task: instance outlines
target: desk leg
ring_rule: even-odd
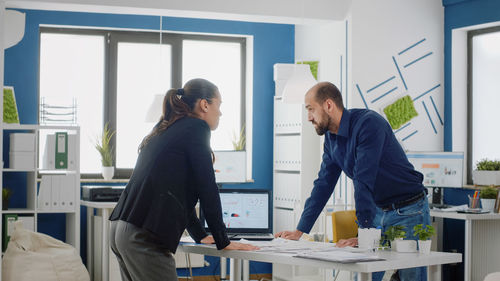
[[[472,254],[471,250],[472,236],[472,220],[465,220],[465,232],[464,261],[464,281],[470,281],[471,279],[471,258]]]
[[[109,209],[103,208],[102,211],[102,266],[102,281],[108,281],[109,279],[109,220],[108,222],[109,214]]]
[[[359,281],[372,281],[372,273],[359,273]]]
[[[94,208],[90,207],[87,206],[87,247],[87,269],[91,278],[92,281],[94,276],[93,269],[93,238],[92,240],[93,234],[93,218]]]
[[[241,281],[241,269],[242,271],[241,260],[239,259],[235,259],[231,258],[230,261],[230,281]]]
[[[431,266],[428,266],[428,271],[429,281],[440,281],[441,279],[441,274],[440,265],[435,265]]]
[[[221,280],[226,280],[227,278],[227,258],[225,257],[221,257],[220,260],[220,268],[221,274],[220,272]]]
[[[249,269],[249,260],[243,260],[243,271],[242,275],[243,281],[249,281],[250,270]]]

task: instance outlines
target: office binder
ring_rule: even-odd
[[[41,179],[40,186],[39,188],[37,202],[38,200],[38,209],[44,211],[51,210],[52,208],[52,176],[50,175],[43,175]]]
[[[68,136],[67,132],[56,132],[56,136],[55,157],[55,168],[58,169],[67,169],[68,167]]]
[[[66,211],[71,211],[75,209],[75,201],[76,179],[76,175],[74,174],[67,174],[69,175],[61,176],[61,183],[59,191],[60,191],[60,197],[59,195],[61,208],[62,209]]]
[[[7,248],[8,243],[12,234],[14,230],[14,226],[15,220],[16,222],[18,218],[17,214],[5,214],[3,220],[3,236],[2,234],[3,240],[2,238],[3,243],[2,244],[4,252]]]

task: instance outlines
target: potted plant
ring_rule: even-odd
[[[396,225],[392,226],[389,226],[384,233],[384,241],[389,242],[392,249],[398,252],[416,252],[416,242],[413,240],[403,240],[406,238],[406,234],[405,227],[401,225]]]
[[[498,189],[490,186],[481,190],[480,195],[482,209],[485,210],[492,212],[494,208],[496,199],[497,197]]]
[[[419,251],[421,253],[426,254],[430,253],[431,243],[432,242],[430,239],[435,233],[435,228],[431,225],[427,225],[419,224],[415,226],[414,225],[413,232],[414,236],[418,237],[418,241]]]
[[[500,161],[494,160],[482,159],[476,163],[476,170],[474,170],[472,175],[473,177],[473,181],[475,185],[500,185]]]
[[[245,134],[245,128],[246,127],[242,126],[241,130],[238,136],[237,136],[235,132],[233,130],[233,138],[232,142],[234,150],[237,151],[243,151],[245,148],[246,141]]]
[[[109,127],[109,123],[106,123],[101,136],[97,138],[95,146],[96,149],[99,153],[101,157],[102,171],[103,178],[106,180],[111,180],[114,174],[113,159],[112,150],[114,149],[110,143],[111,139],[115,133],[115,131],[112,131]]]
[[[2,210],[8,210],[9,200],[12,194],[12,190],[8,188],[4,187],[2,190]]]

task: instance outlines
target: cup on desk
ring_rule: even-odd
[[[373,228],[359,228],[358,231],[358,247],[360,248],[369,249],[373,249],[378,247],[380,242],[381,236],[381,229]]]
[[[323,232],[312,232],[311,235],[314,241],[317,242],[325,242],[324,238],[325,236]]]
[[[479,198],[478,196],[474,197],[472,197],[469,195],[468,194],[469,203],[468,205],[469,209],[478,209],[480,206],[479,202]]]

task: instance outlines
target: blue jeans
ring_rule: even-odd
[[[377,213],[374,222],[374,224],[381,227],[383,234],[387,229],[387,227],[395,225],[401,225],[405,226],[406,235],[408,240],[418,240],[418,238],[413,235],[413,227],[418,224],[430,225],[430,219],[428,201],[427,197],[424,197],[423,199],[413,204],[397,209],[389,211],[384,211],[377,207]],[[418,268],[414,268],[399,270],[400,281],[427,281],[427,271],[426,267],[422,267]],[[381,281],[385,272],[377,272],[372,275],[372,281]]]

